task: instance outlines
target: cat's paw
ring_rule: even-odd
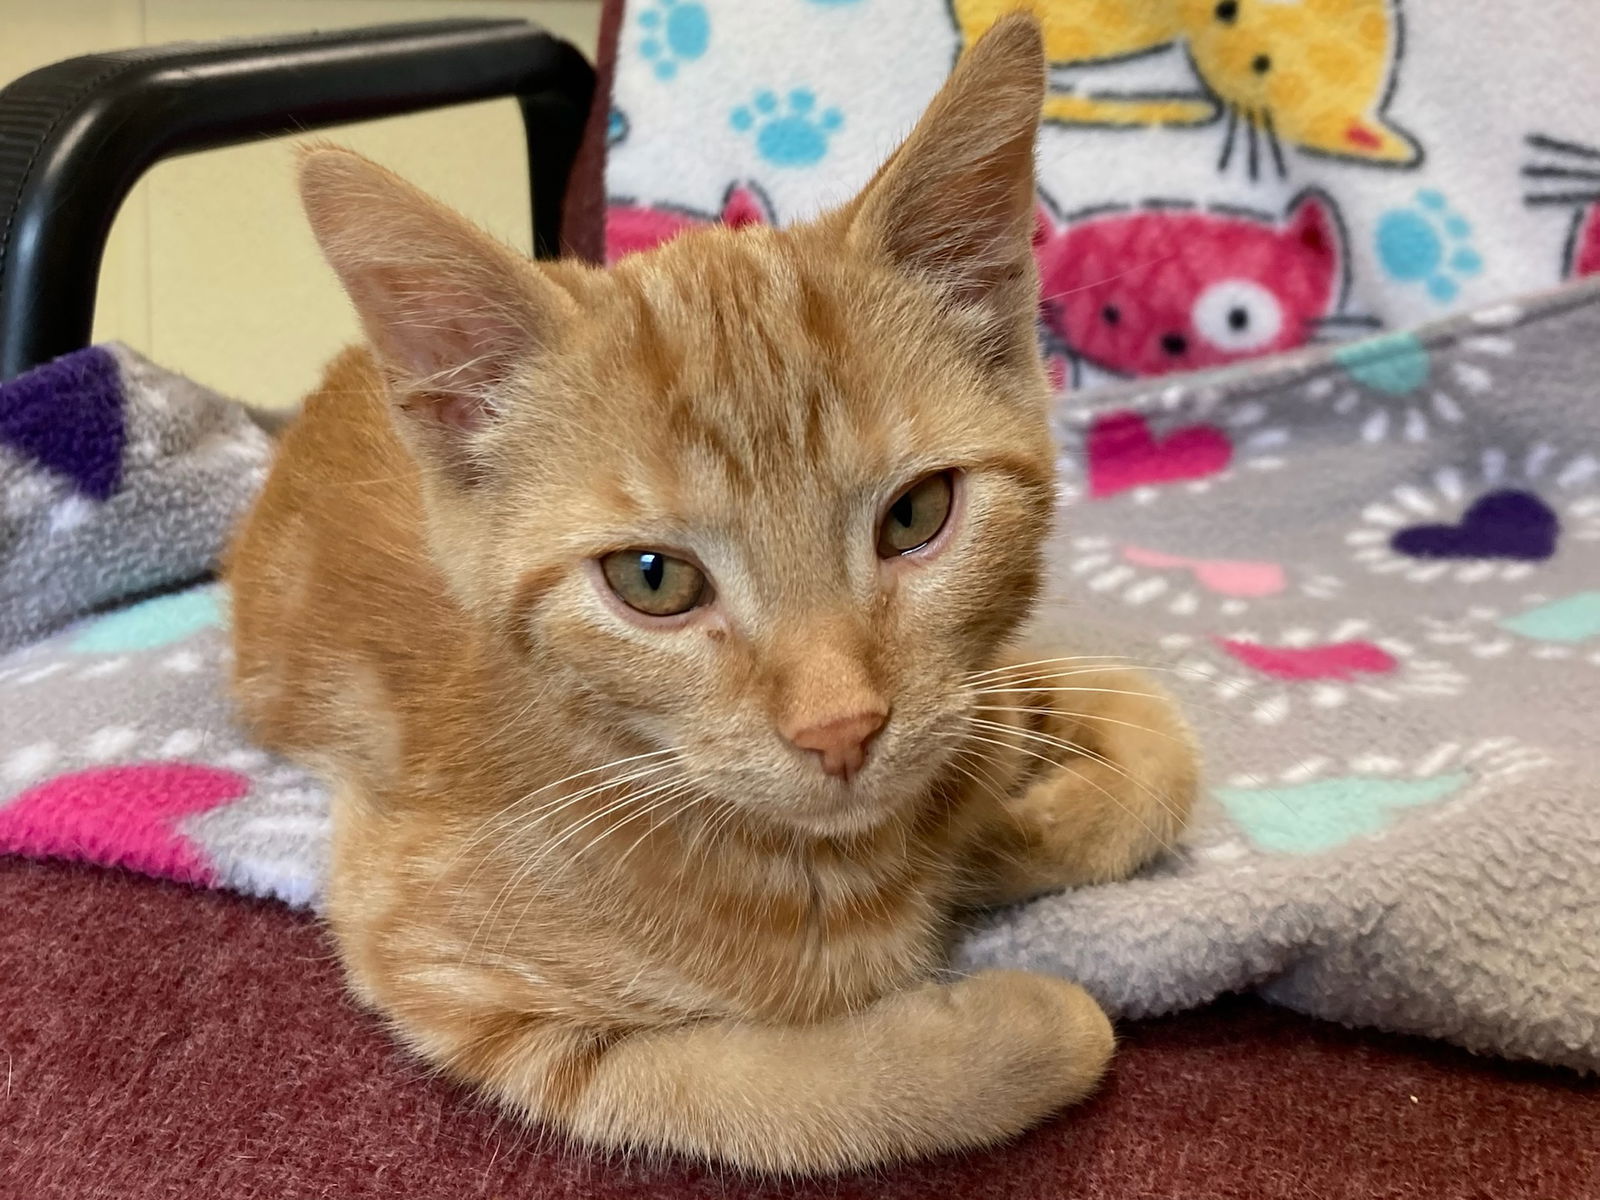
[[[1024,831],[1039,875],[1053,888],[1071,888],[1126,878],[1158,855],[1172,850],[1192,804],[1196,770],[1192,750],[1175,748],[1158,752],[1169,761],[1128,763],[1082,757],[1071,758],[1045,772],[1007,808]]]
[[[1114,1052],[1115,1040],[1111,1022],[1096,1001],[1079,985],[1056,977],[1011,970],[988,970],[948,987],[949,1002],[980,1028],[1007,1031],[1007,1039],[1015,1049],[1008,1064],[1005,1055],[996,1055],[991,1064],[1003,1072],[1009,1067],[1039,1078],[1046,1093],[1041,1098],[1044,1112],[1076,1102],[1092,1091],[1104,1074]]]
[[[1174,701],[1144,673],[1124,666],[1075,666],[1040,685],[1024,684],[1006,693],[994,712],[1009,711],[1012,729],[1004,735],[993,721],[994,739],[1006,738],[1031,764],[1028,779],[1006,801],[977,860],[990,900],[1014,900],[1039,893],[1124,878],[1175,844],[1186,823],[1198,788],[1199,766],[1195,743]]]

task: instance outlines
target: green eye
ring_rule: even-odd
[[[698,568],[683,560],[652,550],[624,550],[607,555],[601,561],[602,570],[610,589],[629,607],[651,616],[669,616],[684,613],[704,602],[708,592],[706,577]]]
[[[903,491],[891,504],[880,526],[877,549],[881,558],[891,558],[909,553],[927,544],[941,531],[949,517],[953,496],[953,476],[947,471],[928,476]]]

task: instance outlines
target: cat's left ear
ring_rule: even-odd
[[[356,308],[371,345],[389,381],[393,400],[411,441],[445,468],[470,456],[469,436],[487,427],[497,415],[507,384],[538,351],[550,345],[575,307],[571,298],[523,258],[399,177],[353,152],[323,147],[304,154],[300,169],[301,196],[316,238]]]
[[[1322,123],[1301,135],[1300,142],[1306,149],[1330,156],[1385,164],[1397,167],[1412,167],[1417,165],[1423,158],[1421,147],[1411,135],[1381,115]]]
[[[960,60],[912,133],[841,216],[849,222],[847,240],[864,255],[883,258],[937,290],[948,308],[978,333],[985,353],[1009,358],[1018,353],[1036,358],[1033,329],[1038,287],[1032,249],[1035,222],[1034,149],[1045,83],[1045,66],[1039,27],[1032,17],[1016,13],[997,22]]]

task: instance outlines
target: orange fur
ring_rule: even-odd
[[[238,705],[263,742],[325,771],[336,789],[328,915],[352,986],[417,1052],[520,1113],[601,1145],[677,1151],[771,1171],[829,1171],[996,1141],[1091,1091],[1111,1054],[1110,1024],[1077,986],[1010,971],[933,984],[956,906],[1117,877],[1149,858],[1181,828],[1194,785],[1193,752],[1174,709],[1139,675],[1005,657],[1033,601],[1053,500],[1045,382],[1033,343],[1032,146],[1044,74],[1036,27],[1014,18],[972,49],[909,140],[851,205],[805,227],[701,232],[602,270],[522,261],[386,172],[342,150],[310,151],[301,172],[311,223],[364,320],[371,346],[340,357],[284,438],[268,485],[232,551]],[[610,596],[596,560],[629,546],[665,549],[705,570],[713,599],[679,618],[642,620]],[[955,471],[957,498],[943,534],[913,555],[879,559],[877,526],[900,489],[936,471]],[[854,773],[828,773],[807,745],[875,729]]]

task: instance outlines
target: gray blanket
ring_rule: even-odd
[[[1208,754],[1210,785],[1193,830],[1169,858],[1138,878],[975,918],[956,965],[1017,964],[1079,978],[1118,1015],[1167,1013],[1240,988],[1330,1019],[1439,1036],[1479,1051],[1600,1069],[1600,748],[1594,735],[1600,668],[1600,288],[1592,283],[1434,328],[1191,379],[1074,396],[1059,413],[1064,514],[1053,557],[1058,578],[1040,624],[1075,645],[1138,656],[1157,665],[1192,710]],[[326,850],[326,801],[315,781],[243,744],[220,694],[226,642],[214,584],[89,618],[0,659],[0,851],[84,858],[314,906]],[[137,515],[102,508],[5,435],[6,390],[0,388],[0,481],[7,506],[41,474],[83,529],[105,520],[121,532],[99,540],[102,571],[151,546]],[[211,415],[238,436],[235,471],[253,481],[262,451],[256,432],[224,400]],[[4,578],[43,578],[31,556],[51,553],[48,537],[0,541]],[[0,630],[38,629],[39,603],[15,588],[0,594]],[[213,531],[238,496],[189,494],[197,526]],[[175,553],[164,578],[138,575],[142,587],[193,574],[193,557]],[[166,469],[159,453],[125,469],[123,486]],[[124,397],[130,426],[146,401],[134,387]]]

